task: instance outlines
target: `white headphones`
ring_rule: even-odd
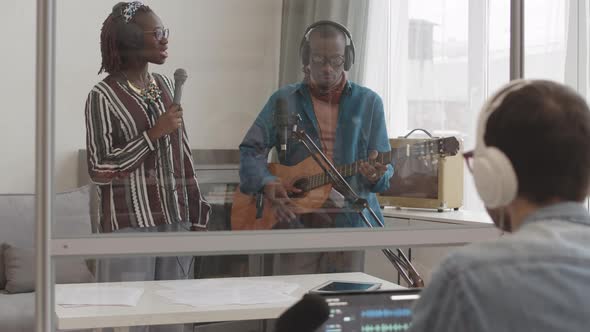
[[[499,108],[506,97],[511,93],[529,85],[532,81],[524,80],[513,80],[496,93],[485,103],[479,116],[476,134],[476,146],[474,151],[473,164],[473,174],[476,188],[480,196],[486,207],[491,208],[496,208],[506,206],[515,199],[517,194],[518,184],[517,176],[511,163],[507,156],[497,148],[486,146],[484,142],[484,136],[488,119],[492,112]]]

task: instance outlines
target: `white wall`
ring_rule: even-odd
[[[0,13],[0,31],[4,31],[5,36],[0,57],[0,98],[1,102],[0,115],[0,192],[31,192],[34,188],[34,170],[35,138],[34,132],[35,118],[34,105],[35,45],[34,33],[35,29],[35,15],[34,0],[16,0],[3,3]]]
[[[182,0],[145,0],[147,4],[159,15],[166,26],[170,28],[169,59],[164,66],[152,66],[150,70],[172,76],[175,69],[181,67],[186,69],[189,75],[183,94],[183,105],[186,123],[193,148],[236,148],[251,123],[271,93],[277,88],[280,49],[281,1],[271,0],[212,0],[204,1]],[[77,151],[85,146],[84,103],[89,90],[102,76],[97,75],[100,64],[99,36],[101,24],[117,1],[57,0],[56,59],[56,186],[58,191],[76,187]],[[3,102],[0,148],[4,156],[0,165],[0,192],[32,192],[34,188],[34,148],[35,0],[13,0],[4,5],[0,15],[0,26],[7,36],[0,66],[3,79],[0,83],[0,91]]]

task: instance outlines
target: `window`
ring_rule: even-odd
[[[510,1],[462,0],[431,1],[419,0],[381,1],[372,1],[369,9],[370,21],[367,45],[365,84],[381,94],[384,100],[390,137],[404,135],[414,128],[423,128],[440,135],[456,135],[464,139],[464,149],[473,149],[477,115],[486,97],[509,80],[510,26]],[[586,95],[588,73],[586,48],[587,28],[587,3],[580,1],[541,0],[525,2],[525,77],[550,79],[568,84]],[[466,171],[464,182],[464,208],[472,210],[483,209],[476,192],[470,174]]]
[[[466,150],[474,145],[475,122],[478,111],[491,88],[508,81],[508,55],[509,11],[505,8],[491,7],[484,1],[451,0],[447,1],[374,1],[369,12],[372,16],[368,43],[366,84],[383,95],[386,110],[390,137],[404,135],[414,128],[423,128],[436,135],[456,135],[462,139]],[[466,173],[464,183],[464,208],[469,209],[483,209],[474,189],[470,173]],[[384,62],[386,66],[385,73],[381,73],[378,69]]]

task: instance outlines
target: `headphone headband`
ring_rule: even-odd
[[[497,92],[483,104],[478,120],[476,136],[476,149],[487,147],[484,141],[485,131],[488,119],[494,111],[500,107],[504,100],[509,94],[522,88],[530,84],[530,80],[518,79],[510,82]]]
[[[304,34],[304,40],[308,40],[309,36],[310,33],[316,28],[320,26],[327,25],[333,26],[334,27],[343,32],[352,45],[352,37],[350,31],[343,25],[334,21],[326,20],[321,20],[316,22],[315,22],[308,26],[305,31]]]
[[[334,21],[328,20],[321,20],[311,24],[306,28],[302,39],[300,43],[299,51],[303,62],[305,65],[309,63],[309,44],[309,36],[314,29],[320,26],[328,25],[334,27],[340,31],[345,34],[345,65],[344,69],[347,71],[350,69],[355,60],[355,49],[353,40],[350,31],[343,25]]]

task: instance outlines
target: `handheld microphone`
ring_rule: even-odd
[[[323,297],[316,294],[305,294],[303,298],[288,309],[278,318],[275,328],[275,332],[315,332],[322,324],[328,320],[330,311],[328,305]]]
[[[185,82],[188,76],[186,70],[182,69],[183,68],[178,68],[174,73],[175,87],[174,92],[173,103],[177,105],[180,105],[181,100],[182,96],[182,89]]]
[[[275,125],[279,134],[279,144],[280,148],[279,153],[279,158],[282,162],[285,160],[288,146],[287,146],[289,134],[289,119],[288,104],[286,98],[277,98],[275,106]]]

